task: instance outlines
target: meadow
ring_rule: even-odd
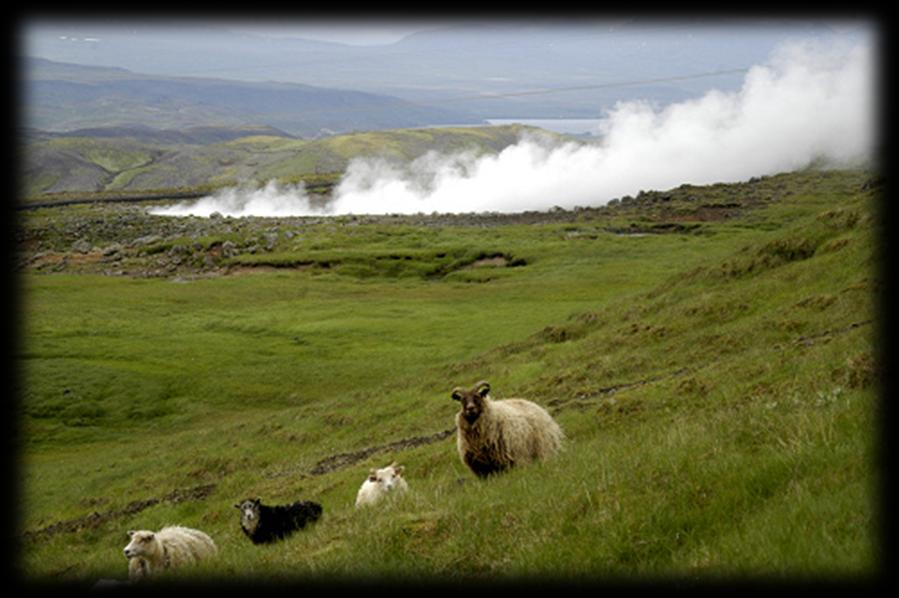
[[[668,193],[626,199],[602,213],[572,213],[567,222],[438,225],[323,219],[266,252],[229,257],[230,275],[191,277],[108,276],[98,271],[24,269],[19,278],[21,335],[16,360],[23,391],[18,404],[20,513],[17,569],[26,581],[90,584],[101,578],[126,578],[125,532],[177,523],[205,530],[220,546],[218,558],[171,574],[169,580],[288,583],[327,580],[447,581],[547,579],[573,581],[784,579],[869,579],[880,570],[878,303],[881,273],[878,245],[882,186],[868,170],[809,170],[729,185],[683,188],[672,204]],[[564,451],[554,459],[481,481],[465,468],[456,454],[451,389],[489,379],[495,398],[522,396],[546,406],[567,433]],[[235,502],[257,495],[270,504],[313,499],[325,507],[321,521],[273,546],[253,546],[241,533]],[[352,503],[369,470],[396,460],[405,466],[410,492],[377,508],[358,511]],[[23,216],[44,223],[76,208],[56,208]],[[234,231],[203,239],[207,245],[233,238]]]

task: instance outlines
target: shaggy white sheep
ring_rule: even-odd
[[[388,466],[380,469],[372,468],[368,477],[363,483],[358,491],[355,506],[357,507],[374,504],[389,494],[405,492],[408,488],[408,484],[402,476],[405,467],[399,465],[395,461]]]
[[[542,407],[528,400],[513,398],[494,401],[489,396],[490,386],[487,381],[481,381],[468,390],[456,387],[450,396],[461,403],[461,410],[456,414],[457,436],[457,448],[462,462],[481,478],[503,471],[515,465],[529,463],[552,456],[560,450],[564,435],[560,427]]]
[[[145,530],[129,531],[130,542],[124,549],[124,556],[129,559],[129,580],[138,581],[146,577],[155,575],[164,570],[171,568],[193,563],[217,554],[217,548],[213,540],[206,534],[198,530],[180,526],[167,526],[157,532]]]

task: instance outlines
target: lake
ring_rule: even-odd
[[[602,119],[596,118],[577,119],[573,118],[487,118],[485,124],[444,124],[428,125],[420,128],[465,127],[496,126],[503,125],[520,124],[538,127],[557,133],[571,135],[587,135],[598,136],[598,127]]]

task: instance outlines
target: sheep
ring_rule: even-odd
[[[402,476],[405,467],[399,465],[395,461],[386,467],[379,469],[371,469],[368,477],[363,483],[358,491],[355,506],[359,507],[371,505],[376,503],[389,494],[405,492],[409,488],[406,481]]]
[[[263,504],[260,498],[247,499],[234,505],[241,513],[241,528],[246,536],[255,544],[269,543],[283,538],[304,527],[308,524],[318,520],[323,510],[320,504],[310,501],[298,501],[291,504],[271,506]]]
[[[547,458],[559,452],[565,434],[545,409],[530,401],[517,398],[493,401],[489,396],[490,386],[487,381],[480,381],[469,390],[458,387],[452,391],[451,397],[461,403],[461,407],[455,418],[457,429],[457,450],[462,461],[474,474],[482,478],[504,471],[515,465],[529,463]]]
[[[144,558],[139,556],[128,558],[128,576],[130,581],[135,582],[141,580],[149,576],[150,573],[148,561]]]
[[[129,561],[129,578],[133,583],[154,575],[164,570],[196,562],[217,555],[217,548],[213,540],[208,535],[201,531],[181,526],[167,526],[156,532],[146,530],[128,531],[130,542],[124,549],[124,555]]]

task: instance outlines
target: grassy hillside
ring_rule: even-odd
[[[541,223],[331,219],[221,220],[194,242],[209,248],[265,227],[279,240],[267,250],[240,251],[225,265],[197,276],[103,276],[89,253],[70,255],[69,266],[56,273],[32,259],[21,276],[22,336],[17,362],[25,389],[18,406],[22,479],[20,569],[27,580],[78,581],[126,577],[125,530],[180,523],[210,532],[220,548],[219,558],[174,575],[175,579],[284,580],[381,578],[459,580],[494,579],[630,579],[662,576],[688,579],[865,577],[878,570],[878,371],[876,295],[881,284],[877,246],[879,186],[869,172],[804,172],[760,178],[744,184],[691,187],[629,199],[602,211],[568,212],[563,219]],[[546,405],[567,433],[565,450],[551,461],[480,481],[460,463],[454,446],[452,387],[490,379],[495,397],[525,396]],[[241,533],[234,503],[254,495],[272,504],[307,498],[325,506],[322,521],[274,546],[253,546]],[[397,460],[404,465],[411,492],[383,507],[358,513],[352,502],[369,469]],[[38,228],[46,231],[43,249],[66,238],[65,216],[83,207],[29,212],[23,251],[33,251]],[[161,253],[180,243],[174,232],[157,242]],[[142,260],[164,255],[146,244]],[[97,255],[111,239],[96,239]]]
[[[95,132],[90,136],[49,138],[34,136],[26,142],[24,156],[23,197],[37,199],[48,194],[96,192],[129,192],[204,186],[228,186],[244,181],[267,181],[273,179],[292,182],[311,174],[339,173],[345,169],[351,158],[365,156],[377,156],[397,160],[411,160],[432,150],[444,153],[457,151],[496,152],[516,142],[526,126],[512,125],[480,128],[455,128],[409,129],[356,133],[304,140],[268,135],[252,135],[210,143],[180,143],[159,141],[160,133],[143,132],[137,137],[101,137]],[[216,138],[207,132],[205,138]]]

